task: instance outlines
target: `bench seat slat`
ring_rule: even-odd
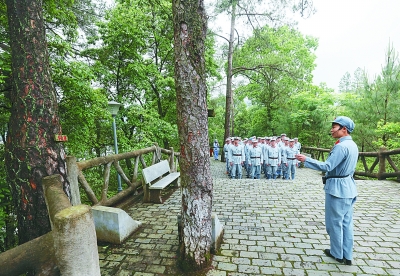
[[[143,169],[142,173],[143,177],[144,192],[145,194],[144,198],[144,202],[163,203],[163,198],[162,200],[161,194],[162,190],[171,184],[176,184],[177,180],[180,176],[180,172],[170,172],[169,162],[166,159],[160,162]]]
[[[179,178],[180,174],[179,172],[175,172],[169,174],[158,181],[150,186],[149,189],[154,190],[161,190],[163,189],[171,183],[178,178]]]
[[[158,163],[154,164],[149,167],[145,168],[142,172],[146,183],[150,183],[164,174],[169,172],[170,171],[169,164],[167,160],[165,160]]]

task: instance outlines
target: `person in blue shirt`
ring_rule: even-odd
[[[213,145],[214,155],[214,159],[217,160],[218,160],[219,148],[220,147],[217,139],[215,139]]]
[[[326,172],[324,177],[325,187],[325,219],[326,229],[330,239],[330,249],[325,249],[324,253],[337,261],[348,265],[352,265],[354,236],[353,229],[353,206],[358,195],[355,181],[353,175],[355,171],[358,158],[358,148],[350,135],[355,126],[354,122],[348,117],[344,116],[338,116],[332,123],[332,127],[330,131],[331,136],[338,139],[325,162],[316,160],[301,154],[296,155],[297,160],[304,162],[304,166],[310,168],[321,171]]]

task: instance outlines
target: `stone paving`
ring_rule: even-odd
[[[224,163],[211,159],[214,182],[214,196],[213,211],[224,226],[224,236],[220,251],[213,258],[212,269],[199,275],[217,276],[264,275],[400,275],[400,184],[393,181],[383,181],[361,180],[357,181],[359,195],[355,207],[354,219],[355,229],[355,241],[353,265],[347,266],[339,263],[323,254],[323,249],[329,248],[329,241],[324,224],[324,196],[320,173],[312,170],[303,168],[298,170],[295,180],[229,180],[224,173]],[[176,190],[164,204],[135,203],[127,211],[134,219],[143,222],[142,227],[120,246],[112,245],[99,245],[100,262],[102,275],[127,275],[142,276],[165,275],[186,275],[179,272],[176,263],[176,253],[178,246],[177,216],[180,211],[180,191]]]

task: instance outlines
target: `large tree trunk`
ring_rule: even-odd
[[[196,270],[208,266],[210,259],[211,237],[212,226],[211,222],[212,200],[212,181],[210,169],[209,147],[208,140],[208,114],[206,98],[206,88],[204,51],[207,23],[203,0],[173,0],[175,62],[175,76],[177,100],[178,126],[180,145],[180,159],[182,202],[180,235],[182,239],[180,246],[180,255],[182,263],[185,267]]]
[[[6,0],[9,27],[12,62],[12,90],[10,98],[12,104],[10,121],[7,136],[6,151],[7,177],[12,189],[13,199],[18,222],[18,229],[19,245],[51,231],[50,225],[42,188],[42,177],[58,173],[63,177],[63,188],[68,197],[70,197],[70,188],[66,176],[65,156],[63,146],[55,142],[54,135],[62,133],[58,118],[56,97],[50,74],[49,60],[45,35],[42,4],[42,0]]]
[[[235,0],[231,2],[232,9],[231,18],[230,35],[228,47],[228,57],[227,72],[226,97],[225,120],[225,124],[224,141],[231,136],[231,123],[233,124],[233,114],[232,105],[233,101],[232,84],[232,76],[233,78],[232,69],[233,65],[234,39],[235,28],[236,14],[236,9],[237,1]],[[223,150],[221,157],[221,161],[225,161],[226,156]],[[233,133],[233,126],[232,128]]]

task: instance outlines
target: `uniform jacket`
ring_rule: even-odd
[[[257,145],[257,147],[254,147],[250,148],[249,157],[250,155],[250,161],[252,166],[258,166],[262,164],[263,162],[263,153],[262,148]]]
[[[251,163],[250,162],[250,151],[252,147],[252,145],[246,143],[244,147],[245,155],[245,159],[247,164]]]
[[[281,154],[281,163],[285,163],[286,165],[287,161],[287,157],[286,155],[287,155],[286,151],[288,147],[284,144],[280,146]]]
[[[244,150],[243,146],[239,145],[238,146],[232,145],[229,149],[228,155],[229,157],[229,162],[233,162],[235,164],[239,164],[242,162],[244,162],[245,158]]]
[[[225,157],[228,161],[229,159],[229,149],[231,145],[232,144],[229,144],[225,143],[223,149],[225,153]]]
[[[357,196],[357,191],[355,182],[353,177],[358,159],[358,149],[351,136],[345,136],[340,138],[337,144],[332,149],[327,160],[323,162],[307,157],[305,161],[305,166],[320,171],[326,172],[326,177],[335,176],[348,176],[344,178],[328,178],[325,185],[325,192],[339,198],[353,198]]]
[[[276,144],[275,147],[269,146],[266,151],[267,155],[265,157],[266,161],[266,165],[267,164],[271,166],[276,166],[281,163],[281,154],[280,149]]]
[[[266,144],[265,144],[261,147],[262,149],[264,158],[264,162],[267,162],[268,150],[269,147],[270,149],[270,145]]]

